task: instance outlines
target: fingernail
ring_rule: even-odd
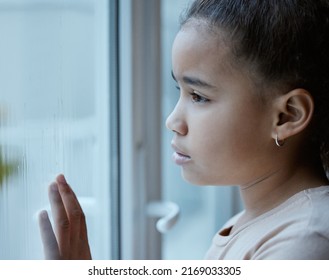
[[[61,174],[57,176],[57,181],[62,184],[67,184],[67,182],[63,174]]]
[[[48,218],[48,214],[46,210],[42,210],[39,215],[41,219],[47,219]]]
[[[55,192],[59,191],[58,190],[58,187],[57,183],[53,182],[50,186],[50,189]]]

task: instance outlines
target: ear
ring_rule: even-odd
[[[313,115],[314,107],[314,102],[312,97],[310,93],[303,89],[294,89],[286,94],[281,96],[277,98],[277,102],[275,104],[274,126],[272,134],[273,139],[276,139],[277,136],[279,140],[283,141],[303,131],[307,127],[311,120]]]

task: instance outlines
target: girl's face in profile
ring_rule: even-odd
[[[271,111],[271,102],[265,104],[261,103],[257,94],[260,89],[255,86],[246,71],[232,66],[230,50],[219,38],[220,33],[211,32],[199,22],[191,22],[186,24],[178,33],[173,44],[172,57],[173,75],[180,90],[180,97],[174,110],[167,119],[167,127],[175,133],[172,142],[175,152],[173,156],[175,162],[181,166],[183,177],[192,184],[201,185],[239,185],[247,183],[271,170],[271,160],[268,152],[276,148],[272,137],[273,123]]]

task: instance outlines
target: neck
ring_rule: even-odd
[[[309,166],[300,166],[299,168],[292,170],[287,169],[289,168],[274,169],[259,176],[252,181],[240,186],[240,191],[242,199],[244,203],[246,212],[245,213],[246,220],[252,219],[276,207],[295,194],[306,189],[318,187],[324,185],[328,185],[328,180],[321,171]]]

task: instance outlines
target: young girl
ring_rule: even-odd
[[[167,127],[174,132],[172,144],[174,151],[173,159],[181,168],[183,178],[196,185],[238,185],[246,209],[230,220],[215,236],[206,257],[210,259],[329,259],[329,186],[326,174],[329,164],[329,114],[326,110],[329,102],[329,0],[255,0],[251,1],[237,0],[195,0],[187,11],[173,45],[172,56],[173,76],[180,90],[180,98],[174,110],[167,120]],[[47,258],[90,258],[89,250],[83,213],[72,191],[61,174],[50,188],[50,197],[56,225],[56,239],[46,213],[42,212],[40,216],[40,225]]]

